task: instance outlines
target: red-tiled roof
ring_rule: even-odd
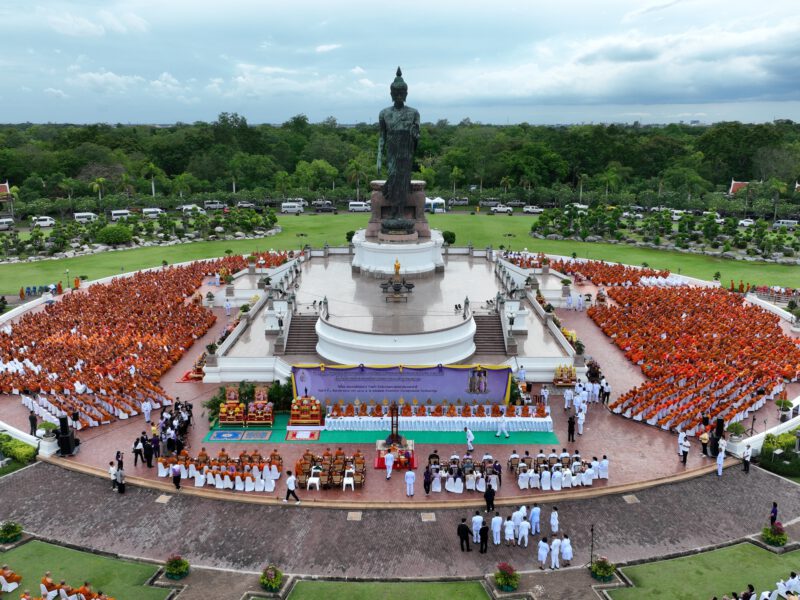
[[[8,195],[10,192],[8,181],[4,183],[0,183],[0,195]]]
[[[728,194],[732,196],[733,195],[740,190],[746,188],[750,182],[739,182],[732,180]]]

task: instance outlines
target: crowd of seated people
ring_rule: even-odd
[[[504,415],[510,418],[516,417],[525,418],[542,418],[546,416],[545,408],[532,405],[515,406],[507,407],[501,404],[466,403],[462,404],[444,402],[440,404],[432,405],[420,404],[416,406],[409,404],[403,404],[400,409],[400,416],[404,418],[419,417],[484,418],[489,417],[498,418]],[[380,404],[370,405],[362,402],[358,407],[353,404],[340,405],[336,404],[329,408],[328,418],[375,417],[381,417],[389,415],[389,407]]]
[[[297,476],[298,485],[307,489],[313,487],[325,489],[345,489],[349,486],[354,491],[356,487],[362,488],[366,477],[366,459],[359,449],[351,456],[347,456],[342,448],[337,448],[333,453],[329,447],[320,455],[316,455],[307,448],[300,459],[296,462],[295,469]]]
[[[25,590],[20,597],[21,600],[52,600],[56,599],[77,600],[114,600],[114,598],[107,595],[101,590],[93,591],[90,582],[84,581],[82,585],[77,587],[73,587],[67,584],[64,579],[57,583],[52,577],[51,572],[47,571],[41,579],[39,587],[40,596],[33,596],[29,590]]]
[[[79,416],[78,428],[98,425],[138,414],[146,398],[154,407],[170,400],[158,382],[161,376],[177,362],[191,345],[211,327],[215,320],[213,313],[187,300],[208,275],[236,261],[229,258],[196,262],[189,265],[136,273],[130,277],[113,279],[110,283],[93,285],[82,292],[64,295],[61,300],[39,311],[27,313],[0,331],[0,393],[21,393],[35,398],[35,405],[55,414],[77,412]]]
[[[728,423],[741,420],[784,390],[784,380],[795,381],[800,374],[800,349],[796,341],[783,334],[778,317],[722,289],[682,287],[678,288],[631,287],[610,289],[609,294],[617,306],[594,306],[588,314],[634,364],[639,365],[649,381],[620,396],[610,407],[614,412],[664,428],[697,433],[705,414],[712,421],[721,417]]]
[[[620,264],[612,264],[601,261],[558,260],[551,262],[551,268],[555,271],[569,275],[580,275],[589,280],[596,285],[629,287],[638,284],[643,277],[652,278],[665,278],[669,276],[669,271],[633,267]]]
[[[0,593],[6,592],[10,592],[17,588],[22,581],[22,577],[9,568],[5,563],[0,569]]]
[[[195,487],[214,487],[219,490],[231,490],[249,492],[272,492],[275,488],[275,482],[280,479],[283,468],[283,460],[276,448],[268,455],[263,455],[257,450],[251,451],[243,450],[236,456],[230,454],[223,448],[212,458],[204,446],[196,457],[190,457],[186,449],[174,456],[157,458],[158,477],[175,477],[178,472],[181,481],[193,479]]]
[[[468,452],[461,456],[456,453],[443,459],[439,456],[438,450],[429,455],[426,470],[431,471],[431,492],[441,492],[443,486],[446,491],[454,493],[462,493],[466,490],[484,493],[490,484],[494,490],[498,490],[502,482],[503,468],[499,461],[487,453],[479,459]]]
[[[554,447],[549,454],[545,454],[544,450],[540,449],[537,455],[533,456],[526,450],[522,456],[513,451],[508,460],[508,468],[517,478],[517,482],[520,489],[539,489],[546,491],[583,486],[592,486],[595,481],[599,479],[609,480],[609,460],[605,454],[600,460],[596,455],[590,460],[582,457],[577,449],[571,454],[564,447],[559,454]]]
[[[721,600],[738,598],[740,600],[800,600],[800,577],[797,572],[792,571],[786,579],[776,582],[774,590],[763,591],[760,596],[755,592],[752,585],[748,585],[748,589],[738,595],[733,591],[730,596],[724,595]]]

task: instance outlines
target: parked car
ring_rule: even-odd
[[[124,209],[118,210],[112,210],[110,214],[110,220],[113,222],[126,219],[131,216],[131,211]]]
[[[316,204],[315,209],[315,213],[331,213],[338,214],[338,211],[331,201],[325,201],[320,204]]]
[[[32,223],[32,227],[40,227],[42,228],[55,226],[56,222],[54,218],[47,216],[40,217],[34,217]]]
[[[495,214],[502,213],[509,214],[509,215],[513,213],[513,209],[511,206],[500,204],[491,207],[491,212]]]
[[[201,214],[206,214],[205,210],[194,204],[188,204],[186,205],[181,205],[177,207],[177,210],[185,214],[190,214],[194,213]]]
[[[164,210],[160,208],[155,207],[151,208],[142,208],[142,216],[149,219],[158,219],[159,215],[163,214]]]
[[[513,200],[511,200],[506,203],[507,206],[516,207],[524,207],[525,205],[525,201],[517,199]]]
[[[238,201],[236,205],[237,208],[246,209],[255,209],[255,204],[251,202],[243,201]]]
[[[353,201],[348,203],[348,212],[371,212],[371,206],[368,202],[364,202]]]
[[[774,222],[772,227],[775,231],[783,227],[787,227],[787,230],[793,231],[797,228],[798,224],[797,220],[784,219],[780,220]]]
[[[630,218],[637,219],[642,219],[644,218],[642,214],[637,212],[632,212],[626,211],[621,214],[621,217],[626,219]]]
[[[299,214],[304,212],[303,207],[300,203],[296,202],[284,202],[281,204],[281,208],[280,212],[286,214]]]
[[[219,200],[210,200],[204,202],[204,208],[207,210],[221,210],[225,208],[226,204]]]
[[[534,205],[526,205],[523,209],[523,213],[530,214],[542,214],[544,211],[544,209],[538,206]]]
[[[85,224],[90,223],[97,220],[98,216],[94,213],[90,212],[78,212],[74,214],[74,220],[79,223]]]
[[[453,198],[448,201],[449,206],[465,206],[469,204],[469,199],[467,198]]]
[[[480,206],[485,207],[492,207],[496,206],[500,204],[499,200],[495,198],[487,198],[489,199],[481,200],[479,203]]]
[[[755,223],[754,219],[746,218],[744,219],[739,220],[738,225],[741,227],[752,227]]]
[[[5,218],[0,218],[0,231],[13,230],[15,226],[14,219],[10,217]]]

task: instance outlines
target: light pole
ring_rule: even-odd
[[[69,275],[69,271],[68,267],[65,271],[65,276],[68,289],[70,289],[72,288]]]

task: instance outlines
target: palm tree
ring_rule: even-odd
[[[181,199],[183,199],[183,195],[184,191],[190,194],[191,190],[191,174],[185,172],[179,175],[178,175],[173,178],[173,189],[178,191]]]
[[[102,198],[104,186],[106,182],[106,179],[102,177],[98,177],[91,182],[90,187],[93,191],[98,193],[98,198],[100,202],[102,202]]]
[[[779,200],[781,195],[786,195],[788,188],[787,184],[773,177],[767,181],[767,187],[773,194],[773,200],[774,208],[773,221],[777,220],[777,211]]]
[[[348,163],[345,170],[345,175],[349,183],[356,182],[357,200],[360,200],[360,179],[362,178],[366,179],[367,175],[366,170],[362,164],[356,159],[351,159]]]
[[[513,184],[513,179],[509,176],[507,175],[502,177],[500,181],[500,185],[504,187],[505,192],[507,195],[509,187]]]
[[[130,199],[132,191],[133,185],[133,178],[127,173],[123,173],[121,176],[121,180],[120,184],[122,189],[125,193],[128,198]]]
[[[583,186],[586,181],[588,181],[589,177],[587,173],[582,173],[578,176],[579,194],[579,203],[582,203],[582,198]]]
[[[451,171],[450,175],[450,179],[453,185],[453,198],[456,194],[456,188],[457,184],[463,177],[463,172],[458,166],[454,166]]]
[[[525,191],[528,191],[530,187],[531,183],[531,181],[527,174],[524,174],[520,177],[519,182],[520,186],[522,186]]]
[[[150,179],[151,183],[151,194],[155,199],[155,177],[161,173],[161,171],[153,162],[149,162],[145,164],[142,170],[142,176]]]

